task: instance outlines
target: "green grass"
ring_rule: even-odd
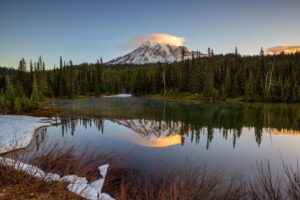
[[[174,99],[191,100],[201,100],[210,101],[212,98],[204,96],[205,95],[199,94],[181,93],[177,94],[167,94],[165,95],[161,94],[157,94],[145,95],[144,97],[154,98],[165,99]],[[214,101],[219,101],[236,102],[246,102],[246,98],[244,97],[239,97],[235,98],[228,98],[225,100],[219,99],[221,98],[214,99]]]

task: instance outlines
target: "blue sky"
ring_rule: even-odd
[[[209,47],[213,48],[215,53],[227,53],[233,51],[236,45],[242,54],[257,54],[262,46],[266,48],[279,45],[300,45],[300,28],[299,24],[300,14],[300,0],[294,0],[223,0],[212,0],[208,1],[196,0],[124,0],[120,1],[106,0],[101,1],[85,0],[53,0],[49,1],[27,0],[0,0],[0,66],[17,66],[19,60],[24,57],[29,63],[29,59],[36,60],[41,54],[48,68],[58,65],[60,54],[66,60],[72,59],[73,63],[94,62],[102,56],[105,61],[127,53],[130,49],[123,49],[119,47],[132,39],[144,34],[163,33],[182,37],[186,40],[185,45],[191,49],[205,51]]]

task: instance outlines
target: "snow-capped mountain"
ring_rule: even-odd
[[[168,123],[164,121],[156,122],[158,121],[146,120],[139,120],[135,119],[137,120],[110,120],[113,122],[126,127],[132,130],[137,133],[143,137],[148,138],[148,139],[154,137],[167,136],[175,134],[179,134],[181,132],[182,124],[179,122],[172,122]]]
[[[197,52],[191,51],[189,51],[186,47],[182,46],[176,46],[168,44],[161,44],[156,42],[150,41],[148,41],[143,44],[136,49],[129,53],[123,56],[119,57],[116,58],[108,62],[107,64],[138,64],[155,63],[159,62],[164,63],[171,63],[176,61],[180,61],[182,58],[182,52],[184,55],[184,59],[193,57],[192,56],[192,54],[196,55]],[[205,54],[200,54],[201,56]]]

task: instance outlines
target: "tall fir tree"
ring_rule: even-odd
[[[252,72],[253,71],[250,71],[249,78],[246,84],[245,91],[247,98],[248,101],[254,101],[256,98],[257,94],[256,91],[257,93],[256,82],[255,77]]]
[[[31,102],[33,107],[36,108],[38,107],[38,103],[40,99],[40,94],[37,80],[35,72],[33,75],[32,88],[32,92],[30,98]]]

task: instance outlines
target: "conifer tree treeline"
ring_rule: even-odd
[[[35,62],[30,61],[28,66],[24,58],[20,60],[18,69],[14,72],[9,69],[2,68],[0,71],[0,109],[16,110],[31,109],[37,107],[39,101],[45,98],[60,98],[65,97],[70,98],[81,95],[95,95],[119,93],[132,93],[136,95],[157,94],[177,95],[178,94],[197,94],[207,98],[218,99],[234,98],[241,97],[245,100],[250,101],[289,102],[300,102],[300,53],[285,55],[286,54],[274,55],[264,55],[263,51],[257,56],[243,56],[239,55],[237,49],[234,54],[221,55],[214,55],[213,50],[209,49],[210,53],[208,57],[200,57],[196,55],[189,60],[185,60],[181,62],[138,65],[104,65],[101,58],[94,64],[83,63],[75,66],[71,60],[67,62],[60,57],[59,64],[59,68],[46,70],[45,64],[41,57]]]

